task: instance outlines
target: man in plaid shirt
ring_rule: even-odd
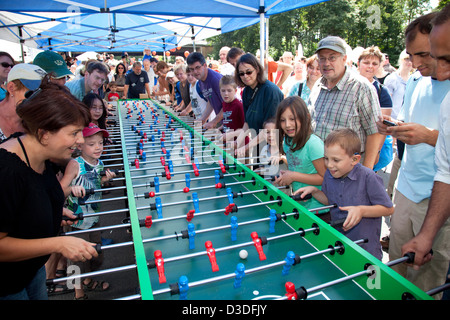
[[[351,128],[357,133],[362,143],[362,164],[372,169],[378,160],[378,155],[385,137],[379,134],[376,123],[381,113],[378,97],[374,86],[366,79],[346,67],[347,57],[346,44],[344,40],[335,36],[328,36],[320,41],[317,52],[322,78],[316,82],[311,92],[308,104],[315,128],[315,134],[324,140],[330,132],[342,128]]]

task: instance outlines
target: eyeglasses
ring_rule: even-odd
[[[200,70],[203,66],[204,65],[199,65],[193,68],[189,68],[189,69],[191,72]]]
[[[102,84],[106,82],[107,79],[94,75],[96,76],[93,77],[95,82],[101,82]]]
[[[96,111],[103,111],[103,107],[91,107],[91,110]]]
[[[1,62],[0,65],[5,68],[6,68],[12,67],[11,68],[15,65],[14,64],[10,64],[6,62]]]
[[[245,75],[249,76],[250,75],[255,71],[253,70],[251,71],[249,70],[244,72],[240,72],[237,74],[241,77],[243,77]]]
[[[332,63],[336,61],[341,55],[333,55],[327,58],[325,57],[319,57],[318,59],[319,63],[325,63],[327,60]]]

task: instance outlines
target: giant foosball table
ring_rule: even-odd
[[[265,299],[342,300],[371,300],[432,299],[428,295],[392,270],[389,265],[407,262],[410,257],[405,257],[386,265],[360,247],[365,240],[351,241],[315,214],[302,206],[302,202],[293,198],[264,175],[258,174],[254,164],[241,161],[211,141],[211,136],[197,127],[191,117],[181,117],[171,109],[153,100],[119,100],[117,107],[116,139],[120,141],[123,160],[123,176],[126,190],[128,218],[132,235],[134,252],[140,292],[130,297],[117,297],[124,300],[261,300]]]

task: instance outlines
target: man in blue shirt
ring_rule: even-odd
[[[429,35],[432,27],[430,23],[437,13],[432,13],[415,19],[407,28],[405,32],[406,42],[406,51],[410,56],[414,67],[419,71],[410,77],[407,83],[403,105],[399,114],[397,125],[388,128],[378,122],[378,127],[381,133],[387,133],[404,142],[406,145],[398,178],[396,182],[393,201],[395,205],[395,211],[392,217],[389,250],[390,260],[402,257],[401,247],[419,232],[426,214],[437,169],[435,162],[435,147],[439,131],[439,114],[442,103],[450,88],[450,81],[437,81],[436,76],[437,63],[430,55]],[[448,247],[450,240],[449,233],[435,239],[433,247],[434,256],[431,262],[417,270],[403,264],[392,267],[399,273],[425,291],[435,288],[444,283],[449,265],[450,253]],[[442,294],[437,294],[433,297],[439,300]]]
[[[86,65],[85,76],[79,79],[69,81],[65,84],[69,89],[74,96],[81,101],[87,93],[93,92],[103,97],[103,85],[107,79],[109,71],[106,65],[102,62],[96,61],[92,61]]]
[[[442,234],[449,234],[450,226],[449,220],[450,216],[450,199],[448,196],[450,192],[450,91],[441,105],[439,135],[436,145],[436,157],[437,173],[434,179],[434,184],[426,217],[419,233],[401,248],[403,253],[414,252],[415,256],[414,264],[416,268],[430,261],[432,257],[429,253],[435,239]],[[430,42],[431,54],[437,61],[436,75],[439,81],[450,81],[450,3],[432,20],[433,28],[430,34]]]

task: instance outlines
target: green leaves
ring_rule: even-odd
[[[413,19],[431,9],[429,0],[331,0],[314,5],[271,16],[269,20],[269,53],[276,61],[286,51],[290,51],[295,54],[298,44],[302,44],[305,56],[313,55],[319,40],[329,35],[336,35],[342,37],[353,48],[358,46],[365,47],[375,45],[379,47],[383,53],[389,53],[391,63],[395,63],[400,53],[404,48],[404,29]],[[213,55],[218,59],[218,52],[222,46],[237,46],[248,52],[255,53],[259,46],[259,24],[253,26],[218,36],[209,40],[214,47]],[[445,2],[450,0],[440,0]]]

